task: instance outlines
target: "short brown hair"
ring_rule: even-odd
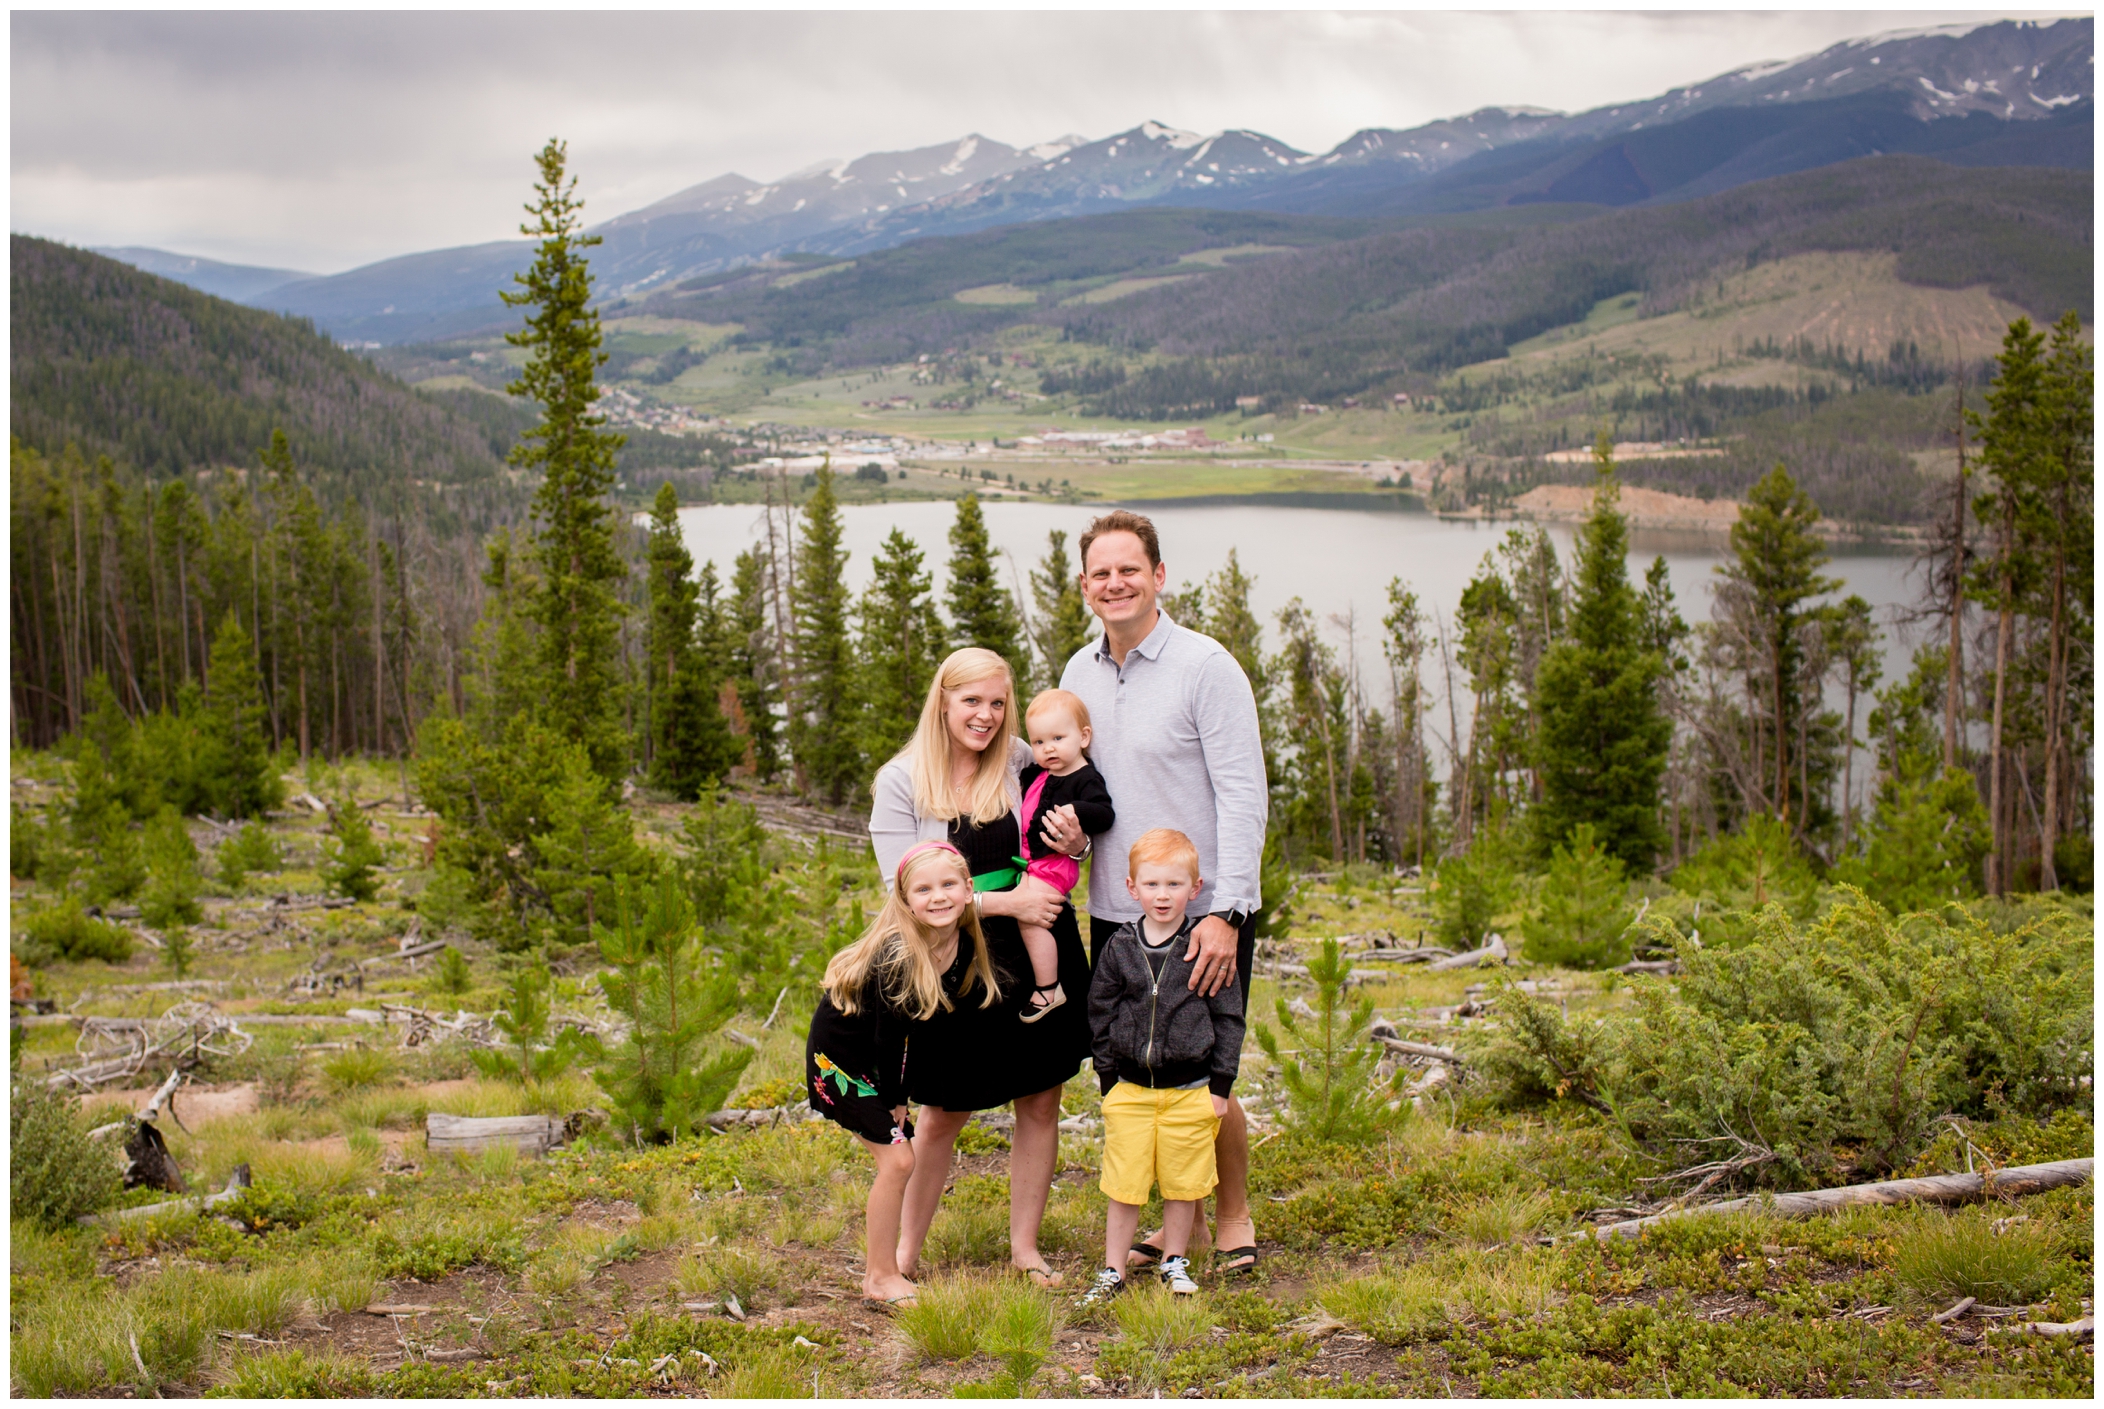
[[[1140,539],[1151,567],[1160,568],[1161,560],[1157,532],[1151,520],[1143,515],[1120,509],[1100,516],[1093,520],[1079,540],[1078,549],[1082,574],[1087,575],[1089,550],[1097,538],[1107,533],[1130,532]]]
[[[1133,843],[1128,854],[1128,877],[1134,876],[1140,864],[1168,864],[1181,863],[1186,866],[1193,883],[1201,879],[1200,856],[1193,842],[1182,832],[1171,829],[1154,829],[1145,833]]]

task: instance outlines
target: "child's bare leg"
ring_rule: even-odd
[[[1025,947],[1030,959],[1035,983],[1040,986],[1052,984],[1058,980],[1058,960],[1056,940],[1049,929],[1023,924],[1020,928]]]
[[[1199,1204],[1198,1200],[1164,1200],[1163,1226],[1160,1245],[1165,1257],[1187,1255],[1195,1217]]]
[[[1108,1204],[1105,1266],[1124,1272],[1126,1255],[1136,1234],[1142,1206],[1110,1200]]]
[[[866,1269],[863,1285],[865,1295],[883,1301],[912,1295],[917,1288],[900,1272],[897,1257],[904,1194],[915,1164],[910,1143],[883,1144],[863,1139],[876,1165],[876,1175],[866,1203]]]

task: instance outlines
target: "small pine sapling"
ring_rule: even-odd
[[[171,930],[202,922],[202,912],[197,899],[203,885],[198,853],[179,812],[172,806],[164,806],[145,828],[141,847],[148,875],[139,900],[142,920],[156,930]]]
[[[1267,1025],[1256,1024],[1256,1038],[1269,1059],[1278,1067],[1288,1099],[1288,1124],[1316,1139],[1339,1142],[1363,1141],[1372,1135],[1387,1113],[1372,1088],[1379,1052],[1367,1041],[1373,1008],[1370,997],[1352,1005],[1345,993],[1351,968],[1336,939],[1324,939],[1319,953],[1310,957],[1307,971],[1316,988],[1310,1015],[1297,1017],[1283,997],[1276,1000],[1276,1016],[1294,1056]]]
[[[440,952],[435,968],[434,979],[438,991],[457,997],[466,994],[472,986],[472,974],[467,960],[456,947],[449,945]]]
[[[162,959],[169,971],[178,979],[186,978],[190,971],[195,957],[194,945],[189,927],[178,924],[166,927],[163,931],[162,944]]]
[[[331,839],[324,843],[323,878],[328,890],[357,901],[371,901],[377,893],[380,882],[375,870],[384,860],[384,853],[373,837],[370,826],[354,799],[347,794],[330,811]]]
[[[1628,905],[1626,879],[1621,861],[1601,848],[1590,823],[1581,823],[1571,830],[1566,844],[1556,846],[1535,912],[1522,924],[1526,956],[1530,961],[1581,969],[1607,968],[1628,961],[1631,943],[1627,932],[1633,913]]]
[[[737,984],[729,975],[709,972],[709,959],[701,950],[690,907],[675,880],[663,875],[637,906],[625,877],[616,883],[616,925],[599,928],[601,954],[611,967],[599,976],[610,1006],[628,1020],[628,1035],[594,1076],[638,1142],[663,1142],[697,1130],[733,1089],[754,1053],[742,1047],[710,1055],[708,1041],[737,1007]]]
[[[216,852],[220,882],[229,892],[237,892],[250,874],[278,872],[283,863],[279,848],[262,822],[251,821],[221,842]]]
[[[489,1077],[531,1085],[555,1079],[580,1059],[597,1055],[597,1043],[590,1035],[570,1027],[561,1028],[552,1042],[548,1040],[550,974],[543,966],[533,965],[520,968],[512,979],[504,1007],[492,1015],[492,1022],[507,1039],[507,1047],[494,1051],[475,1051],[470,1054],[477,1066]],[[449,948],[444,953],[457,956],[457,951]]]
[[[1752,940],[1757,915],[1771,905],[1780,905],[1791,920],[1807,921],[1816,909],[1818,878],[1793,840],[1788,826],[1774,817],[1763,815],[1748,818],[1739,833],[1721,837],[1704,847],[1674,872],[1671,882],[1677,890],[1715,903],[1714,917],[1701,924],[1702,943],[1732,946]]]
[[[1431,901],[1439,935],[1449,945],[1459,950],[1470,950],[1483,945],[1497,916],[1513,902],[1512,861],[1499,833],[1480,833],[1467,853],[1446,859],[1439,866],[1431,887]]]

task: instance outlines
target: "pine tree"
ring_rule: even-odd
[[[555,777],[548,784],[543,802],[545,822],[530,843],[537,861],[532,878],[553,918],[552,936],[566,946],[587,944],[610,917],[609,905],[621,879],[646,879],[654,869],[651,856],[635,841],[632,816],[610,798],[608,785],[595,773],[581,747],[572,745],[559,752]]]
[[[152,928],[167,931],[201,923],[202,913],[198,900],[203,884],[198,852],[177,809],[166,805],[146,826],[141,846],[147,877],[140,899],[141,918]]]
[[[646,577],[649,613],[644,650],[647,739],[646,761],[654,766],[666,747],[664,727],[670,696],[693,650],[700,589],[693,577],[693,562],[679,527],[677,493],[670,482],[662,483],[653,505],[646,547]]]
[[[1283,997],[1276,998],[1275,1014],[1285,1041],[1266,1024],[1254,1024],[1258,1044],[1278,1070],[1288,1099],[1288,1121],[1300,1132],[1318,1141],[1353,1142],[1369,1138],[1386,1117],[1373,1084],[1379,1049],[1365,1038],[1374,1011],[1371,996],[1353,1004],[1345,992],[1351,966],[1336,939],[1324,939],[1318,952],[1309,956],[1308,971],[1314,989],[1311,1017],[1296,1017]]]
[[[862,746],[866,758],[877,763],[889,759],[910,739],[923,705],[928,685],[947,648],[943,625],[933,603],[932,582],[919,547],[896,527],[887,536],[872,564],[874,576],[857,606]]]
[[[272,764],[264,717],[261,684],[253,645],[234,608],[228,609],[212,642],[208,668],[204,754],[200,773],[212,805],[226,816],[237,818],[257,817],[283,802],[283,783]]]
[[[1423,628],[1427,624],[1416,594],[1404,588],[1402,578],[1392,578],[1388,588],[1389,612],[1384,618],[1383,653],[1390,667],[1392,707],[1394,718],[1392,733],[1394,797],[1391,831],[1398,849],[1398,863],[1408,854],[1421,871],[1424,858],[1430,795],[1422,728],[1424,709],[1421,662],[1428,644]]]
[[[663,876],[653,888],[622,884],[615,896],[616,922],[600,930],[600,950],[610,969],[599,976],[610,1007],[628,1021],[627,1037],[593,1075],[616,1109],[618,1129],[639,1144],[665,1142],[697,1131],[733,1088],[754,1053],[742,1047],[708,1056],[708,1040],[736,1009],[737,984],[720,970],[712,971],[701,949],[686,900],[671,876]]]
[[[2038,465],[2039,534],[2046,560],[2041,564],[2047,631],[2042,799],[2039,816],[2042,890],[2055,890],[2060,883],[2055,864],[2056,845],[2062,832],[2066,787],[2072,767],[2067,741],[2076,643],[2088,638],[2093,621],[2094,529],[2093,406],[2093,352],[2084,337],[2080,317],[2071,309],[2054,325],[2042,392],[2041,416],[2046,444]]]
[[[1876,811],[1866,831],[1864,852],[1844,858],[1831,873],[1834,883],[1856,885],[1876,902],[1896,914],[1934,908],[1946,901],[1967,899],[1977,894],[1979,869],[1991,840],[1986,813],[1971,774],[1954,768],[1936,776],[1888,778],[1878,792]]]
[[[469,1053],[478,1068],[491,1079],[515,1081],[527,1087],[559,1077],[580,1059],[599,1055],[597,1038],[570,1025],[560,1028],[552,1042],[548,1040],[550,971],[536,962],[519,967],[507,990],[504,1006],[492,1015],[492,1023],[506,1038],[506,1047],[493,1051],[477,1050]]]
[[[1566,843],[1557,845],[1541,887],[1536,910],[1522,924],[1527,960],[1582,969],[1608,968],[1628,961],[1630,945],[1626,932],[1633,914],[1626,901],[1627,884],[1622,862],[1598,844],[1590,823],[1581,823],[1572,829]]]
[[[1079,587],[1078,577],[1067,550],[1068,534],[1062,530],[1051,530],[1047,554],[1029,576],[1036,615],[1031,632],[1042,669],[1039,679],[1043,688],[1057,687],[1067,661],[1085,645],[1092,635],[1093,622]]]
[[[1581,824],[1589,824],[1603,849],[1629,868],[1650,871],[1666,841],[1659,817],[1660,788],[1673,732],[1660,707],[1656,687],[1663,661],[1643,646],[1646,613],[1627,576],[1627,525],[1618,508],[1619,487],[1605,433],[1596,449],[1599,477],[1592,508],[1578,535],[1567,636],[1549,649],[1539,668],[1536,692],[1541,723],[1537,749],[1542,795],[1533,817],[1536,854],[1546,854]]]
[[[330,809],[331,840],[322,844],[325,863],[322,868],[324,882],[330,891],[357,901],[369,901],[377,895],[380,883],[374,869],[384,862],[384,853],[374,838],[369,824],[354,797],[346,792]]]
[[[767,564],[763,550],[754,547],[736,558],[727,617],[731,670],[742,728],[747,744],[749,766],[761,781],[771,780],[780,769],[779,721],[775,711],[781,696],[767,588]]]
[[[617,645],[618,587],[627,573],[614,544],[614,514],[605,497],[614,485],[615,456],[625,437],[602,429],[605,417],[594,413],[596,368],[604,361],[598,312],[591,305],[591,279],[583,251],[601,240],[583,232],[574,178],[565,178],[566,146],[552,138],[538,155],[537,199],[521,232],[540,241],[533,266],[515,279],[524,291],[500,295],[509,306],[531,309],[525,330],[506,334],[508,342],[530,352],[525,368],[506,390],[539,403],[541,422],[521,435],[507,462],[541,479],[532,504],[540,585],[532,609],[539,628],[543,686],[538,711],[565,737],[586,747],[599,776],[611,780],[625,771],[626,750],[620,727],[620,675]]]
[[[1716,569],[1744,598],[1760,659],[1752,663],[1768,713],[1753,720],[1755,755],[1764,766],[1755,781],[1757,803],[1802,836],[1813,800],[1805,794],[1795,753],[1804,710],[1820,706],[1816,694],[1805,690],[1803,626],[1811,612],[1806,603],[1842,585],[1818,572],[1831,556],[1814,529],[1821,515],[1780,462],[1751,489],[1730,534],[1734,559]]]
[[[711,650],[720,631],[720,607],[716,600],[713,565],[704,583],[693,578],[692,562],[677,521],[677,494],[668,482],[661,487],[654,507],[646,554],[650,612],[645,646],[651,775],[654,783],[689,801],[740,761],[743,750],[721,713],[718,700],[719,679]],[[708,589],[709,640],[702,639],[703,595]]]
[[[981,506],[976,494],[968,493],[957,501],[956,516],[948,536],[952,551],[948,567],[948,603],[954,646],[976,646],[1001,654],[1019,680],[1029,679],[1028,660],[1022,649],[1020,623],[1012,596],[1000,581]]]
[[[799,713],[790,719],[790,749],[810,787],[835,804],[845,799],[861,782],[862,765],[855,693],[855,666],[848,636],[849,593],[845,581],[847,555],[841,547],[841,523],[831,469],[823,465],[817,473],[815,489],[804,506],[804,526],[797,552],[797,607],[794,646],[797,668]]]

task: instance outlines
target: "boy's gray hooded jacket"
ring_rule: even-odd
[[[1245,1028],[1240,984],[1230,980],[1215,997],[1207,998],[1189,988],[1193,965],[1185,959],[1194,918],[1188,918],[1169,944],[1159,981],[1155,980],[1136,920],[1119,927],[1097,958],[1088,1001],[1094,1065],[1105,1094],[1119,1080],[1150,1088],[1177,1088],[1204,1080],[1214,1096],[1229,1097],[1237,1073]]]

